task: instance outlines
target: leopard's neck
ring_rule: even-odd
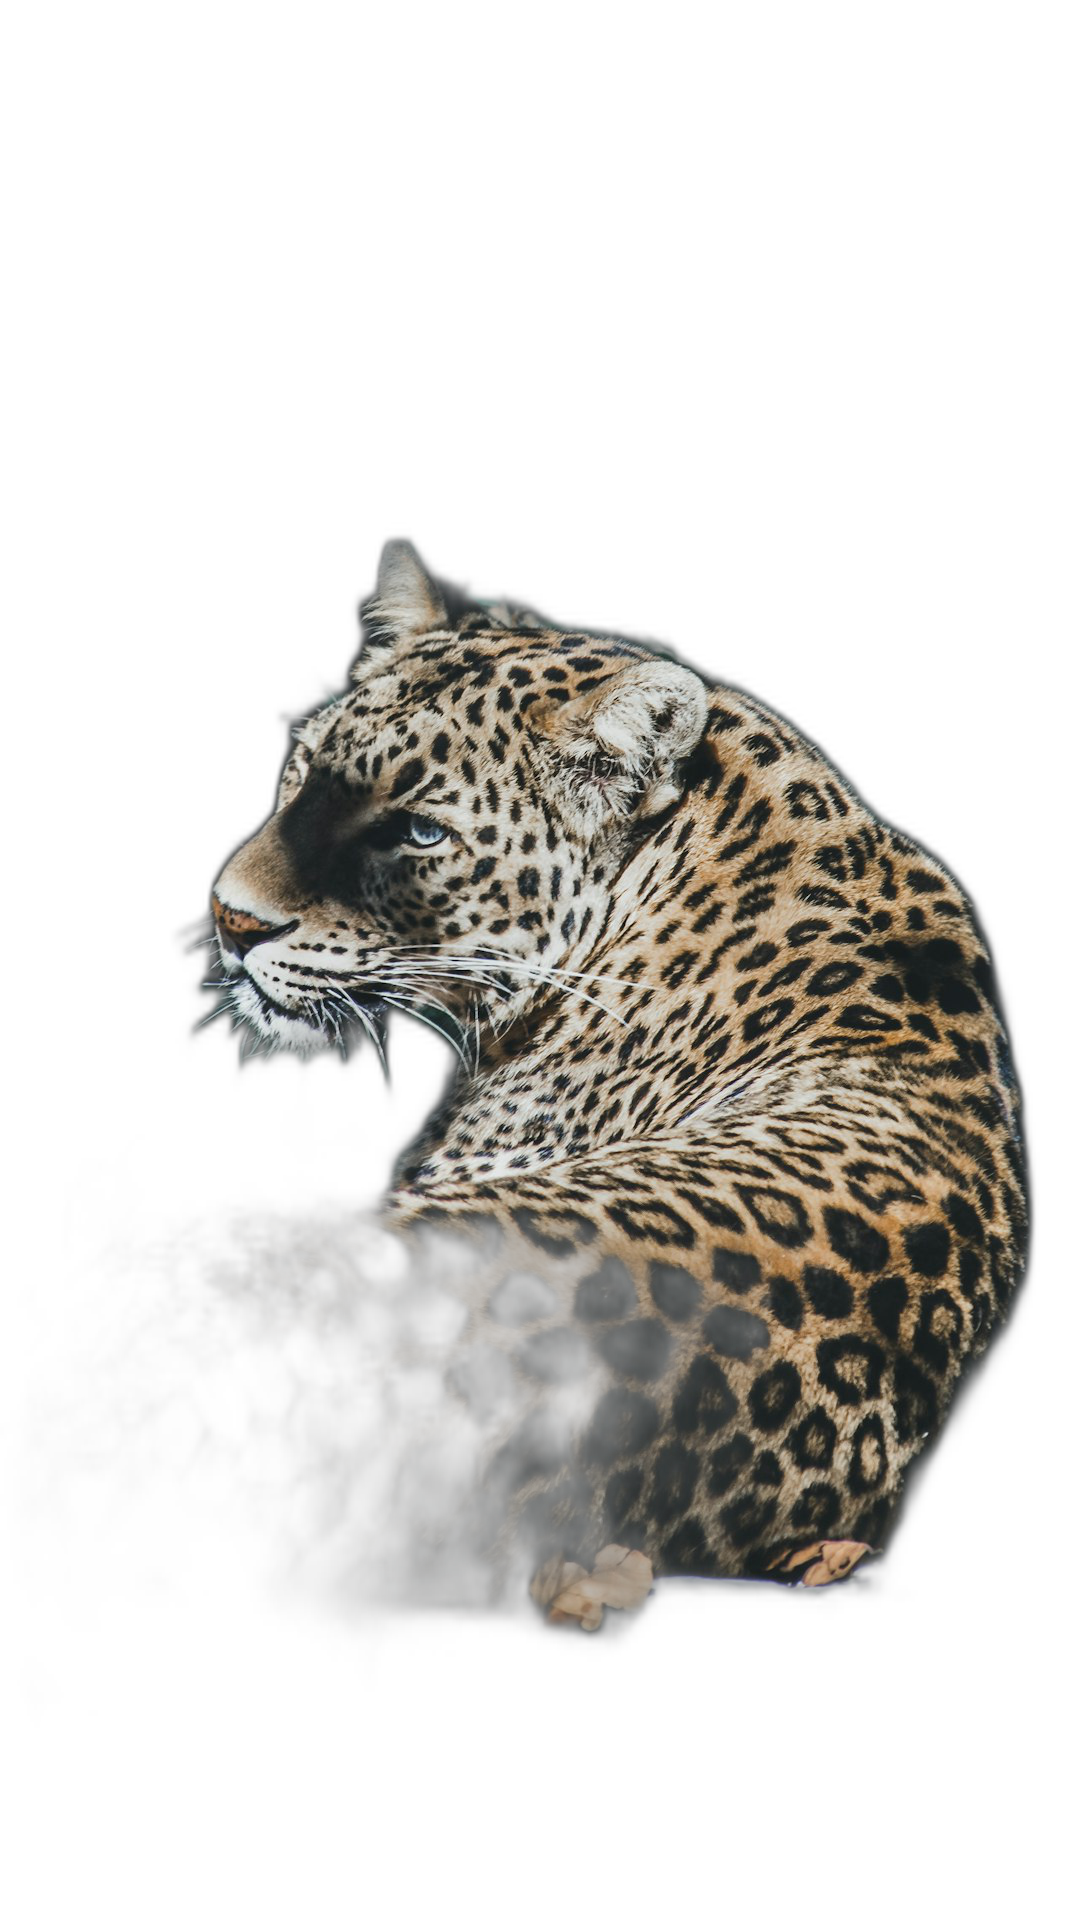
[[[873,818],[812,746],[752,702],[717,688],[697,776],[672,814],[630,854],[612,880],[596,937],[563,956],[566,979],[535,999],[517,1022],[481,1048],[478,1072],[462,1078],[399,1168],[403,1184],[437,1187],[444,1180],[488,1181],[699,1130],[722,1131],[735,1109],[782,1106],[795,1084],[805,1107],[809,1083],[892,1084],[952,1058],[950,1033],[927,1020],[910,1034],[890,1011],[887,969],[917,961],[921,943],[943,928],[962,972],[983,950],[962,895],[934,861]],[[904,892],[904,875],[917,855],[912,892]],[[920,902],[934,900],[932,919]]]

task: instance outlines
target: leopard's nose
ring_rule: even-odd
[[[285,937],[297,928],[299,921],[295,919],[287,923],[273,924],[260,919],[253,915],[224,905],[215,892],[210,898],[217,933],[224,948],[242,959],[256,946],[271,939]]]

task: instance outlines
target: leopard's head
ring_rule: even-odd
[[[311,715],[298,729],[271,817],[229,858],[212,895],[221,990],[237,1021],[267,1043],[308,1051],[365,1030],[377,1041],[387,1009],[402,1008],[434,1023],[452,1038],[470,1023],[510,1021],[558,979],[576,977],[609,912],[613,884],[630,851],[678,801],[706,718],[706,690],[695,673],[635,642],[564,631],[519,608],[479,605],[428,575],[410,544],[395,540],[384,549],[375,594],[363,610],[363,644],[346,692]]]

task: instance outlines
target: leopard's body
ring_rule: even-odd
[[[410,1005],[457,1024],[468,1055],[447,1098],[399,1169],[386,1217],[400,1228],[476,1227],[494,1298],[525,1268],[542,1283],[517,1295],[515,1364],[543,1385],[599,1362],[604,1385],[571,1449],[547,1447],[542,1426],[514,1457],[513,1514],[538,1543],[584,1559],[607,1540],[645,1549],[659,1572],[762,1573],[823,1538],[880,1543],[910,1462],[940,1422],[960,1374],[1003,1316],[1021,1267],[1027,1213],[1017,1094],[985,944],[964,894],[934,858],[876,819],[812,744],[743,694],[713,686],[640,644],[549,628],[533,616],[467,604],[426,576],[408,547],[389,547],[352,689],[304,727],[274,815],[223,871],[215,905],[234,1007],[259,1031],[285,1043],[316,1044],[353,1013],[374,1029],[385,1006]]]

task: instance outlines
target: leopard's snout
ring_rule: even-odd
[[[272,939],[286,937],[300,925],[297,919],[281,924],[268,923],[252,914],[226,906],[215,892],[211,897],[211,905],[216,929],[223,948],[243,960],[254,947]]]

